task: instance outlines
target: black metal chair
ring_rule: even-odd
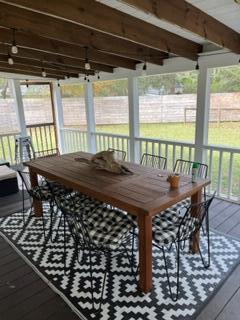
[[[126,155],[127,155],[125,151],[117,149],[112,148],[108,148],[108,151],[114,151],[114,155],[116,160],[125,161],[126,157]]]
[[[140,163],[142,165],[151,167],[163,170],[166,168],[167,162],[167,158],[165,157],[154,155],[146,153],[145,152],[142,156]]]
[[[198,165],[197,177],[203,178],[203,179],[207,177],[208,171],[208,166],[205,164],[198,162],[181,159],[177,159],[174,166],[173,171],[176,173],[188,175],[191,175],[192,172],[192,168],[194,163]]]
[[[25,220],[25,197],[24,190],[26,190],[30,198],[31,203],[30,210],[29,218],[33,217],[32,213],[33,205],[33,199],[39,200],[42,201],[46,201],[49,203],[50,207],[50,232],[51,240],[53,240],[52,237],[52,231],[54,211],[54,198],[52,194],[52,190],[54,190],[55,194],[62,195],[60,196],[65,196],[66,194],[71,192],[71,190],[66,188],[61,185],[54,182],[50,182],[44,181],[46,182],[38,186],[34,187],[31,186],[30,175],[28,171],[24,171],[18,170],[18,173],[21,179],[22,183],[22,209],[23,221],[25,228],[27,224]],[[44,236],[45,238],[45,230],[44,217],[42,217],[43,228]],[[49,187],[49,186],[51,186],[51,191]]]
[[[179,288],[180,254],[185,247],[186,241],[191,242],[195,235],[199,232],[204,219],[208,216],[209,208],[215,195],[215,192],[209,199],[198,204],[186,206],[185,211],[177,215],[174,211],[171,216],[169,215],[157,215],[153,220],[153,244],[162,250],[166,273],[170,295],[173,301],[177,301],[179,294]],[[168,253],[176,255],[176,278],[176,290],[174,295],[169,274],[169,262],[166,255],[166,248]],[[209,225],[207,222],[207,263],[205,260],[202,253],[200,244],[198,247],[201,259],[204,267],[207,268],[210,266],[210,248]],[[176,252],[170,252],[175,245]]]
[[[94,311],[100,312],[102,303],[107,273],[110,266],[109,263],[111,258],[122,253],[126,253],[128,259],[132,270],[131,260],[128,254],[127,246],[128,242],[131,242],[131,236],[130,232],[133,226],[130,217],[121,211],[116,209],[109,209],[102,203],[94,199],[90,198],[89,205],[85,205],[84,200],[81,204],[75,197],[70,197],[66,198],[56,197],[56,202],[59,209],[63,212],[64,218],[64,263],[66,263],[66,228],[65,223],[66,223],[75,242],[75,246],[78,252],[77,254],[79,263],[81,263],[83,259],[79,261],[79,253],[82,252],[82,257],[87,254],[89,265],[90,280],[91,284],[92,306]],[[101,291],[99,285],[94,288],[93,267],[93,254],[101,254],[105,256],[107,265],[102,280]],[[94,291],[99,291],[100,295],[99,305],[96,309],[96,300],[94,297]]]

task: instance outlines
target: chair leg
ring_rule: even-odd
[[[207,264],[204,258],[199,244],[198,243],[198,248],[199,252],[204,268],[209,268],[210,264],[210,242],[209,225],[209,216],[208,211],[205,218],[206,220],[206,227],[207,243]]]
[[[88,248],[89,252],[89,256],[90,272],[91,291],[92,295],[92,306],[93,310],[95,310],[97,314],[101,312],[101,310],[103,299],[105,286],[106,282],[106,278],[109,267],[108,262],[109,261],[108,256],[105,256],[107,262],[107,266],[104,273],[102,282],[102,286],[100,300],[98,308],[95,308],[94,297],[93,277],[92,260],[92,249],[90,248]]]
[[[177,263],[177,267],[176,276],[177,278],[176,291],[174,295],[171,284],[170,279],[167,263],[167,260],[164,247],[161,247],[163,254],[164,262],[166,273],[169,290],[171,298],[175,303],[178,299],[179,291],[179,279],[180,261],[180,246],[178,242],[176,245],[177,246],[176,251],[177,249],[177,257],[176,255]]]

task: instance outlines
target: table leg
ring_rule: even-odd
[[[33,200],[33,206],[34,212],[36,216],[42,216],[43,214],[42,202],[38,200],[34,199]],[[34,187],[38,186],[38,178],[36,173],[29,168],[30,178],[31,186]]]
[[[152,217],[150,216],[139,216],[138,218],[139,232],[139,268],[140,276],[139,287],[140,291],[144,292],[145,293],[150,292],[152,289]]]
[[[199,252],[200,233],[200,231],[199,230],[194,236],[190,244],[190,251],[194,254]],[[191,199],[191,203],[194,204],[200,203],[202,200],[202,190],[199,190],[198,192],[192,195]],[[192,216],[194,217],[196,213],[195,212],[194,208],[192,208],[191,213]]]

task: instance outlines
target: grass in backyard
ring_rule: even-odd
[[[151,123],[147,124],[140,124],[140,136],[145,137],[167,140],[180,141],[190,142],[194,143],[195,131],[195,123],[189,123],[186,124],[182,123],[162,123],[156,124]],[[219,124],[215,123],[210,123],[209,130],[209,144],[213,144],[224,145],[228,147],[235,147],[240,148],[240,122],[224,122]],[[96,127],[98,132],[103,132],[117,134],[121,134],[128,135],[129,130],[127,124],[123,124],[119,125],[118,124],[114,125],[97,125]]]

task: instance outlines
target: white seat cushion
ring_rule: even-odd
[[[0,166],[0,180],[4,180],[14,178],[18,177],[17,176],[17,175],[16,171],[13,170],[8,167],[9,166],[4,165],[2,166]]]

